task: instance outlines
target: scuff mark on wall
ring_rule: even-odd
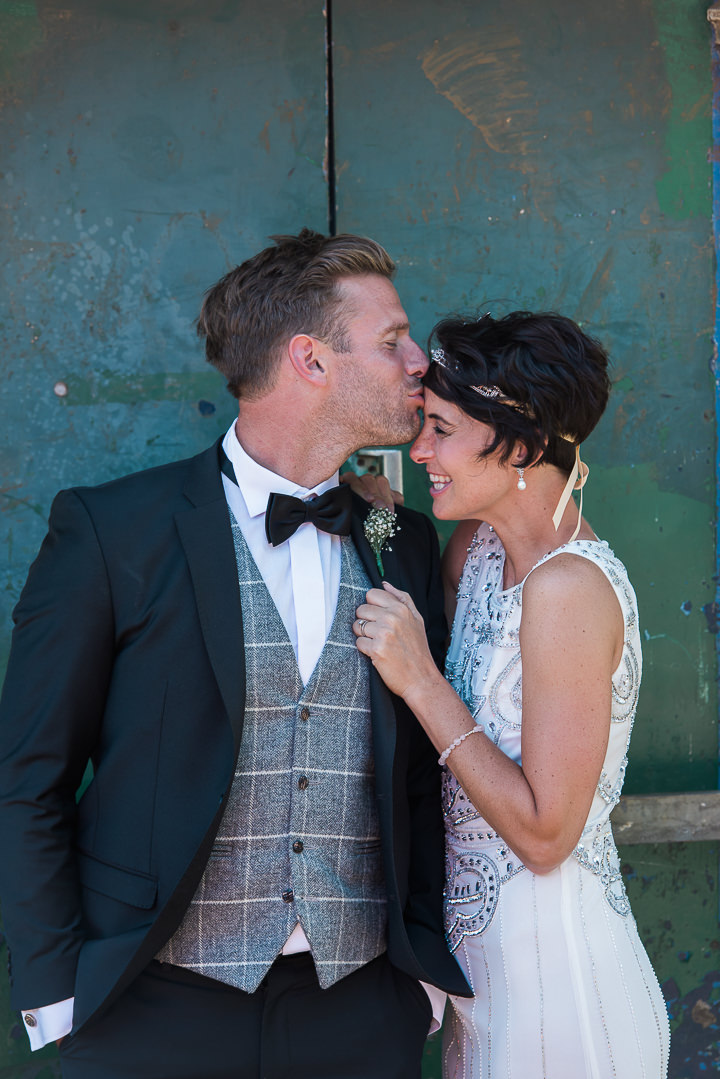
[[[502,27],[489,26],[481,32],[459,31],[435,42],[432,48],[420,57],[424,74],[442,95],[481,132],[488,146],[497,153],[523,155],[534,152],[537,148],[537,108],[528,83],[523,77],[524,71],[520,37]]]
[[[713,634],[717,634],[720,627],[719,624],[720,608],[716,600],[703,605],[702,610],[707,622],[708,631]]]
[[[594,315],[604,300],[612,290],[613,284],[611,277],[611,273],[614,257],[614,252],[612,246],[605,253],[600,260],[578,303],[574,318],[581,320],[588,320]]]

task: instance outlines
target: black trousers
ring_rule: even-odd
[[[324,991],[319,986],[311,956],[303,953],[278,959],[257,991],[250,994],[181,968],[153,961],[106,1012],[63,1041],[60,1051],[63,1079],[315,1079],[420,1079],[423,1048],[431,1020],[431,1003],[421,984],[393,966],[384,954]]]

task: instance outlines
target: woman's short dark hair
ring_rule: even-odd
[[[206,293],[197,325],[198,335],[205,338],[206,358],[225,376],[230,393],[237,398],[260,397],[272,387],[278,370],[280,345],[295,334],[306,333],[329,343],[335,351],[349,352],[345,312],[338,282],[342,278],[376,273],[390,279],[396,270],[393,261],[381,245],[371,239],[350,234],[327,236],[305,228],[297,235],[279,235],[271,237],[274,243],[230,271]]]
[[[572,320],[559,314],[516,311],[496,319],[487,313],[475,321],[452,316],[439,322],[431,333],[430,342],[444,354],[443,362],[432,362],[423,382],[431,392],[461,409],[465,414],[494,428],[495,438],[481,455],[486,456],[501,448],[501,461],[508,461],[518,440],[527,448],[521,465],[544,461],[570,473],[575,455],[574,445],[584,441],[599,421],[607,403],[610,386],[607,354],[600,343],[583,332]],[[498,398],[485,397],[475,386],[500,389]]]

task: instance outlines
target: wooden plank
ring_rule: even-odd
[[[700,791],[668,794],[639,795],[623,797],[611,815],[614,837],[619,845],[647,843],[685,842],[720,839],[720,791]]]

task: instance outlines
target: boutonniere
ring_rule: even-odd
[[[397,522],[397,513],[383,507],[371,509],[364,523],[364,534],[375,556],[380,574],[384,577],[384,571],[381,553],[387,542],[401,529]],[[393,550],[389,546],[387,550]]]

